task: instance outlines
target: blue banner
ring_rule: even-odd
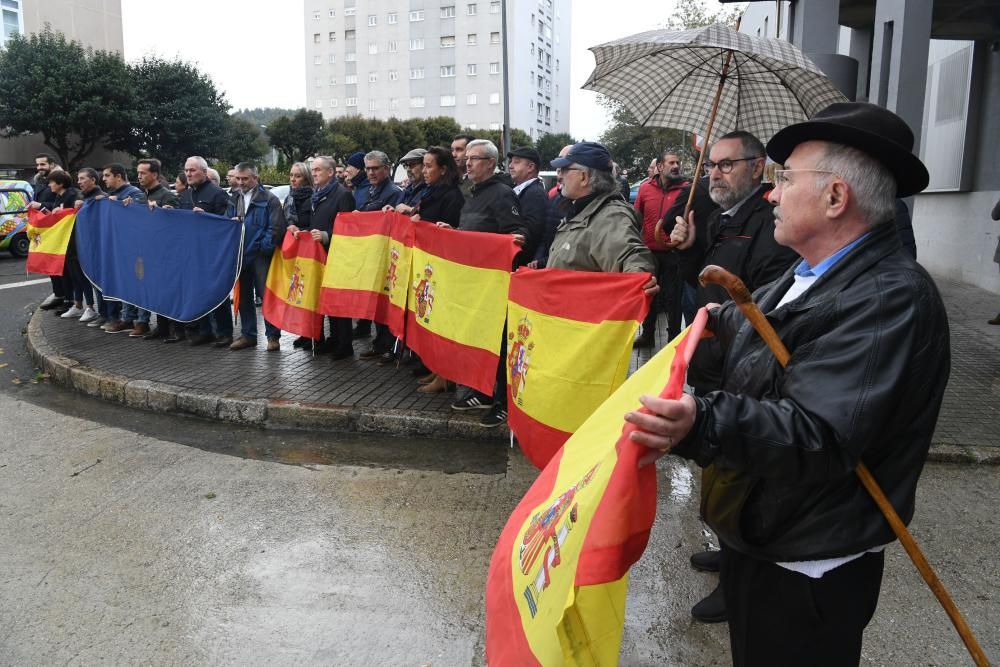
[[[109,298],[117,299],[182,322],[193,321],[209,313],[228,299],[241,269],[243,225],[233,220],[212,214],[175,209],[149,208],[144,204],[124,205],[120,202],[105,199],[87,201],[76,217],[75,238],[80,263],[88,279]]]

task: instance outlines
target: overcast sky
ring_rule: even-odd
[[[225,2],[182,0],[163,2],[144,0],[122,0],[125,57],[129,62],[151,53],[170,59],[177,56],[196,65],[213,79],[234,109],[260,107],[298,108],[305,105],[305,38],[302,0]],[[617,0],[612,3],[601,0],[572,0],[571,107],[571,134],[578,138],[597,139],[606,125],[605,113],[596,103],[596,95],[579,89],[593,68],[594,60],[587,47],[646,30],[662,27],[672,12],[675,0]]]

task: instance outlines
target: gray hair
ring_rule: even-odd
[[[312,163],[320,162],[325,168],[331,171],[335,171],[336,165],[336,161],[332,157],[328,156],[317,156],[312,159]],[[310,176],[310,183],[311,181],[311,174]]]
[[[292,164],[290,170],[297,168],[310,188],[313,186],[310,167],[303,162],[296,162]]]
[[[489,158],[495,160],[499,160],[499,152],[497,147],[492,141],[485,139],[477,139],[470,142],[466,146],[466,151],[474,147],[482,147]]]
[[[199,156],[190,156],[186,161],[194,161],[198,168],[202,169],[207,171],[209,167],[207,161],[203,157]]]
[[[834,172],[824,178],[817,178],[817,187],[824,188],[832,179],[834,174],[843,179],[848,185],[861,213],[870,227],[895,220],[895,202],[897,187],[896,181],[887,168],[881,163],[862,151],[852,147],[834,143],[827,143],[825,152],[815,165],[815,169]]]
[[[375,150],[367,153],[364,157],[364,161],[380,161],[383,166],[387,167],[391,167],[391,162],[385,152]]]
[[[209,180],[213,182],[216,186],[220,184],[220,176],[218,171],[210,167],[206,167],[205,171]]]
[[[603,195],[619,191],[619,185],[615,178],[615,173],[611,171],[596,169],[580,165],[576,165],[585,171],[588,177],[591,189],[590,195]]]
[[[259,176],[257,167],[253,163],[249,162],[241,162],[235,165],[234,169],[237,173],[244,172],[249,172],[254,178],[258,178]]]

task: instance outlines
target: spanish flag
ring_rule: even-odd
[[[368,319],[387,325],[395,336],[403,338],[413,235],[413,224],[408,217],[392,212],[338,213],[331,238],[329,259],[324,272],[319,306],[322,313],[337,317]]]
[[[631,356],[633,338],[648,310],[650,299],[644,295],[642,287],[649,279],[648,273],[600,273],[549,269],[539,270],[521,269],[511,278],[508,302],[507,364],[509,425],[526,457],[541,470],[572,434],[625,380]]]
[[[414,238],[409,287],[411,291],[407,304],[406,345],[417,353],[428,368],[450,380],[489,394],[493,393],[506,312],[511,264],[518,249],[510,235],[462,231],[438,227],[430,223],[413,223]]]
[[[63,275],[65,258],[76,219],[76,209],[68,208],[47,214],[34,209],[29,209],[28,216],[27,234],[30,244],[26,268],[28,272],[57,276]]]
[[[617,665],[623,626],[629,567],[640,557],[647,544],[656,509],[656,465],[640,466],[640,461],[650,450],[629,440],[633,425],[622,426],[624,413],[640,408],[639,397],[645,393],[658,393],[663,397],[676,399],[682,394],[687,365],[703,330],[707,315],[703,309],[692,325],[626,381],[582,425],[551,460],[513,512],[501,534],[491,560],[486,589],[486,655],[490,665]]]
[[[274,252],[268,274],[263,302],[263,314],[266,319],[282,330],[313,339],[319,339],[322,335],[323,314],[318,311],[320,288],[327,254],[321,243],[312,239],[308,233],[300,233],[297,238],[290,233],[286,233],[280,252]]]

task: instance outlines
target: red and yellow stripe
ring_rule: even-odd
[[[321,338],[323,314],[318,310],[320,289],[327,254],[321,243],[312,239],[308,233],[300,233],[297,238],[287,232],[280,251],[274,253],[268,275],[263,305],[263,316],[270,322],[282,330],[314,339]]]
[[[27,227],[27,233],[30,244],[26,268],[28,272],[57,276],[63,275],[66,254],[71,238],[76,216],[76,209],[69,208],[46,214],[34,209],[29,210],[29,221]]]

